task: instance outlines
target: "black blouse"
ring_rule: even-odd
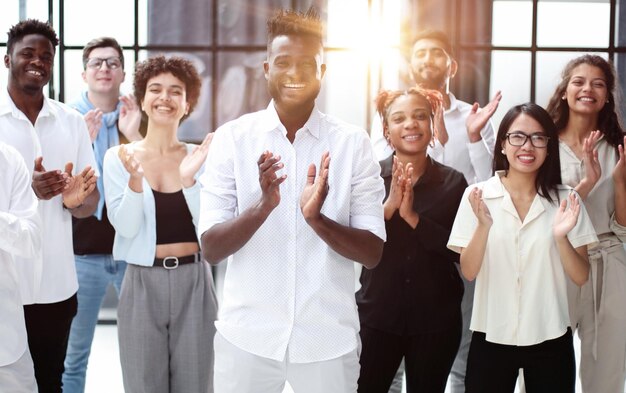
[[[402,219],[396,211],[390,220],[386,221],[387,238],[380,263],[372,270],[363,269],[360,279],[362,286],[356,295],[362,325],[399,335],[409,335],[442,331],[457,328],[461,322],[460,305],[464,290],[462,281],[455,265],[458,261],[458,255],[446,247],[457,210],[467,184],[463,174],[435,161],[429,157],[426,169],[414,186],[414,208],[421,218],[415,230]],[[392,176],[393,155],[380,163],[386,191],[388,197]]]

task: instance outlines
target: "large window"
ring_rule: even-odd
[[[620,0],[494,0],[492,11],[492,33],[490,42],[468,42],[460,41],[460,46],[464,51],[485,50],[491,52],[490,88],[491,95],[497,90],[503,90],[502,108],[498,111],[495,117],[497,123],[511,105],[531,100],[543,106],[546,105],[560,79],[560,74],[565,64],[570,60],[585,53],[593,53],[614,61],[621,81],[626,79],[626,30],[620,32],[620,21],[626,24],[626,19],[620,15],[620,2],[623,14],[626,1]]]
[[[199,69],[203,82],[201,98],[196,110],[181,128],[181,138],[196,141],[225,122],[245,113],[265,108],[269,101],[262,65],[266,55],[266,20],[278,7],[305,10],[312,6],[317,8],[326,24],[326,54],[327,72],[318,102],[322,110],[366,128],[372,116],[372,97],[385,79],[391,88],[398,85],[400,18],[410,1],[356,0],[187,0],[180,1],[160,0],[111,0],[96,9],[93,3],[81,0],[12,0],[0,16],[0,34],[21,19],[32,18],[52,21],[61,41],[57,51],[54,77],[45,93],[62,101],[71,101],[83,90],[81,52],[86,41],[99,36],[114,36],[125,49],[126,78],[122,88],[123,92],[131,92],[134,63],[156,53],[175,54],[192,59]],[[0,70],[0,86],[5,86],[7,74],[5,67]],[[0,46],[6,46],[5,35],[0,41]]]
[[[498,90],[503,90],[503,102],[494,119],[495,125],[511,105],[530,100],[545,105],[559,78],[559,72],[568,60],[582,53],[597,53],[614,61],[621,76],[626,76],[626,31],[620,32],[619,21],[626,21],[626,0],[254,0],[110,0],[96,8],[92,2],[81,0],[12,0],[5,3],[0,18],[0,47],[5,46],[5,32],[20,19],[33,18],[52,21],[61,40],[56,56],[54,77],[46,93],[65,102],[74,99],[84,87],[82,79],[81,48],[90,39],[105,35],[113,36],[124,46],[126,60],[126,79],[122,87],[124,92],[131,92],[134,63],[156,53],[179,54],[192,59],[200,71],[203,81],[201,101],[190,119],[181,126],[181,138],[196,141],[223,123],[244,113],[261,109],[269,102],[262,67],[266,52],[265,39],[265,22],[277,7],[303,9],[316,6],[326,24],[326,59],[328,69],[318,102],[323,111],[368,129],[373,116],[373,98],[380,88],[403,88],[411,84],[407,62],[401,50],[401,43],[420,29],[428,27],[442,29],[449,33],[455,47],[460,69],[451,89],[461,100],[484,102]],[[0,66],[0,86],[6,85],[7,70]]]

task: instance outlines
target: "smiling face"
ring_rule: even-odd
[[[83,80],[87,83],[89,91],[100,94],[111,94],[115,96],[119,95],[120,86],[126,76],[122,67],[114,69],[109,68],[105,60],[100,67],[96,69],[87,66],[82,74]],[[89,59],[99,58],[101,59],[116,58],[120,56],[117,50],[111,47],[94,48],[89,54]]]
[[[547,153],[547,147],[540,148],[533,146],[530,136],[528,137],[522,146],[515,146],[510,143],[508,138],[502,141],[501,145],[505,152],[506,158],[509,164],[509,172],[516,172],[526,174],[532,174],[536,175],[546,159]],[[523,134],[527,136],[536,135],[546,135],[539,122],[532,117],[522,112],[511,124],[506,134]]]
[[[55,52],[55,48],[48,38],[39,34],[30,34],[25,36],[19,41],[15,42],[10,54],[5,55],[4,60],[5,65],[9,70],[9,90],[16,89],[24,91],[31,94],[36,93],[41,93],[43,88],[49,81],[51,77]]]
[[[411,61],[411,70],[414,81],[421,87],[438,90],[445,88],[449,81],[454,75],[457,69],[457,64],[444,49],[444,44],[438,40],[429,38],[426,38],[416,41],[412,48]]]
[[[431,106],[425,98],[417,94],[403,94],[394,100],[389,107],[386,115],[385,134],[398,155],[405,156],[411,156],[425,154],[432,139],[431,123]]]
[[[170,73],[162,73],[148,80],[144,97],[141,103],[142,110],[147,114],[150,122],[174,122],[178,124],[182,118],[189,110],[189,105],[186,98],[186,88],[184,83],[179,79]]]
[[[277,111],[284,114],[292,112],[304,112],[312,110],[316,98],[321,88],[321,83],[326,67],[323,63],[323,49],[319,39],[309,36],[282,36],[275,37],[268,49],[268,59],[264,64],[264,69],[270,95],[274,100]]]
[[[567,101],[570,111],[583,114],[598,114],[607,102],[607,88],[606,77],[601,69],[595,66],[583,63],[573,69],[564,95]]]

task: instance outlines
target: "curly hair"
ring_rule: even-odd
[[[54,48],[59,44],[59,40],[55,31],[49,22],[43,22],[36,19],[26,19],[12,26],[7,33],[8,37],[7,42],[7,54],[11,53],[15,43],[20,41],[25,35],[36,34],[44,36],[50,41]]]
[[[547,110],[555,123],[558,130],[563,130],[567,125],[569,118],[569,107],[567,101],[562,99],[572,76],[573,70],[581,64],[585,64],[599,68],[604,75],[607,87],[607,97],[608,101],[603,107],[598,115],[598,128],[604,135],[608,143],[615,147],[623,143],[624,132],[619,112],[615,109],[619,107],[619,94],[616,90],[616,75],[614,66],[611,63],[599,56],[586,54],[571,60],[564,68],[562,74],[562,78],[550,99]]]
[[[166,57],[161,55],[136,63],[133,86],[136,99],[141,103],[145,95],[148,81],[152,78],[165,73],[170,73],[184,83],[185,87],[187,101],[189,105],[189,111],[181,120],[185,119],[191,114],[198,102],[201,88],[201,79],[196,68],[191,61],[177,56]]]
[[[506,113],[501,122],[496,137],[496,142],[494,148],[494,152],[493,167],[494,171],[503,170],[509,171],[509,163],[506,156],[502,151],[503,145],[507,139],[507,135],[513,123],[519,116],[523,114],[532,118],[538,122],[546,136],[548,136],[547,155],[544,162],[539,169],[535,181],[536,190],[539,195],[553,203],[552,194],[558,197],[557,186],[561,183],[560,160],[558,140],[558,130],[547,111],[540,106],[534,103],[528,102],[513,107]]]
[[[275,37],[280,36],[306,36],[318,39],[322,44],[323,28],[319,14],[314,7],[310,7],[305,13],[292,10],[278,10],[274,15],[267,23],[267,38],[268,52]]]
[[[82,55],[83,67],[86,68],[90,53],[95,49],[100,48],[112,48],[118,52],[120,61],[122,65],[122,70],[124,67],[124,56],[123,51],[120,45],[116,39],[111,37],[100,37],[92,40],[87,43],[83,49]]]
[[[430,107],[431,120],[436,110],[443,105],[443,98],[441,93],[435,90],[422,88],[416,86],[406,90],[384,90],[380,91],[375,100],[376,109],[379,115],[383,125],[383,128],[386,129],[388,125],[387,117],[388,117],[390,107],[397,98],[401,96],[416,95],[423,97],[428,103]]]

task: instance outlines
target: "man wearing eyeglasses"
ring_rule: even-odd
[[[458,65],[452,54],[452,46],[447,35],[443,32],[434,30],[424,30],[415,36],[409,59],[412,79],[420,87],[439,91],[443,95],[444,108],[437,112],[435,117],[439,124],[433,147],[429,148],[429,155],[437,161],[463,173],[469,185],[491,178],[495,135],[490,119],[497,108],[501,98],[499,91],[482,110],[477,102],[472,105],[457,99],[450,91],[450,81],[456,74]],[[473,303],[474,283],[466,281],[461,274],[465,285],[465,292],[462,303],[463,333],[458,353],[451,371],[452,393],[464,392],[464,383],[466,362],[471,336],[469,328]],[[374,121],[371,133],[374,150],[380,160],[389,156],[393,150],[382,134],[382,126]],[[398,383],[394,383],[392,391],[396,391]]]
[[[41,259],[16,259],[15,267],[18,272],[21,300],[23,304],[28,342],[39,392],[61,392],[63,367],[71,322],[77,310],[77,283],[72,246],[71,217],[86,217],[94,214],[99,197],[96,182],[98,172],[85,122],[81,116],[69,107],[44,95],[44,88],[51,79],[58,37],[49,23],[28,18],[9,29],[4,65],[9,70],[7,87],[0,92],[0,140],[16,148],[22,156],[28,168],[32,188],[39,201],[38,211],[42,224]],[[2,335],[0,340],[12,340],[12,336]]]
[[[76,268],[79,287],[77,294],[78,300],[78,310],[71,327],[63,377],[63,388],[66,393],[84,392],[85,386],[85,378],[89,355],[100,308],[108,286],[113,285],[119,295],[126,267],[126,262],[113,259],[112,253],[114,230],[107,218],[102,178],[98,178],[97,185],[100,195],[96,212],[91,216],[79,219],[73,217],[73,240]],[[87,123],[97,165],[101,174],[104,155],[107,149],[116,145],[142,139],[139,129],[141,118],[141,112],[133,95],[120,96],[120,87],[125,78],[123,50],[115,39],[110,37],[100,37],[90,41],[83,49],[83,78],[88,88],[70,105],[81,113]]]

